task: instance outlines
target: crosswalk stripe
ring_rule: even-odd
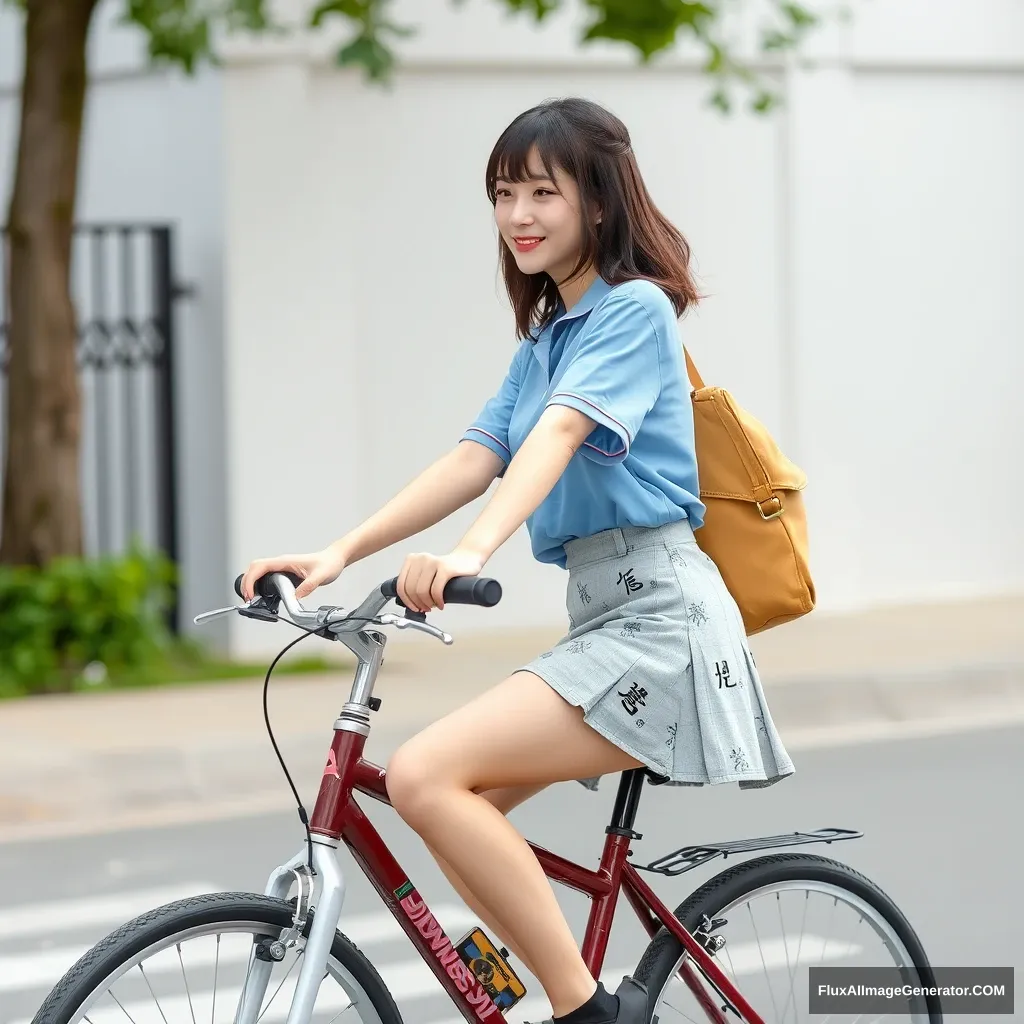
[[[194,882],[165,887],[114,893],[107,896],[33,903],[0,909],[0,940],[38,933],[45,933],[112,924],[118,925],[144,912],[180,899],[219,890],[214,884]]]
[[[729,977],[747,975],[789,967],[844,959],[862,952],[862,947],[833,942],[827,943],[820,936],[805,936],[800,941],[799,965],[796,956],[797,939],[790,939],[788,949],[784,940],[778,939],[760,945],[753,942],[740,943],[726,946],[730,951],[730,959],[719,957],[720,964]],[[551,1006],[544,996],[525,996],[513,1009],[516,1020],[539,1021],[550,1016]],[[636,966],[602,970],[601,979],[610,993],[614,992],[625,975],[631,975]],[[465,1024],[464,1018],[459,1016],[436,1019],[428,1024]],[[672,983],[684,987],[685,982],[677,976]]]
[[[213,1007],[212,992],[193,993],[160,1000],[159,1008],[152,999],[123,1003],[124,1010],[108,999],[109,1006],[89,1011],[89,1020],[94,1024],[123,1024],[129,1018],[136,1024],[163,1024],[170,1022],[207,1018]],[[424,962],[418,959],[377,966],[383,980],[396,1002],[446,994],[439,982]],[[294,972],[259,1018],[262,1024],[286,1020],[296,981]],[[322,986],[314,1012],[336,1012],[349,1006],[349,999],[339,985]],[[236,987],[216,993],[217,1008],[235,1008],[240,995],[240,987]],[[611,977],[618,978],[630,972],[632,967],[606,972]],[[274,992],[278,982],[272,979],[268,994]],[[526,998],[514,1008],[519,1019],[518,1009],[528,1003]],[[30,1024],[30,1019],[26,1018],[13,1024]],[[537,1000],[545,1006],[547,1000]]]
[[[6,956],[0,954],[0,993],[46,985],[53,986],[63,975],[91,946],[74,946]],[[404,931],[391,913],[384,911],[348,916],[343,914],[339,926],[341,931],[357,945],[366,946],[389,941],[404,936]],[[444,904],[432,910],[449,937],[478,923],[476,916],[464,905]],[[190,940],[185,955],[185,968],[212,966],[218,959],[217,946],[212,936]],[[146,972],[177,971],[182,967],[172,947],[146,960]],[[232,948],[236,955],[231,959],[248,959],[250,946],[248,940]],[[222,945],[218,961],[224,962],[228,950]]]
[[[191,1020],[194,1014],[204,1015],[213,1008],[213,991],[192,991],[186,994],[160,999],[159,1007],[152,999],[124,1003],[124,1010],[107,998],[108,1005],[89,1012],[91,1024],[124,1024],[125,1010],[134,1024],[164,1024],[168,1021]],[[740,943],[730,947],[730,958],[720,961],[731,977],[797,966],[795,943],[778,939],[764,944]],[[375,965],[396,1002],[442,996],[444,991],[430,969],[422,960],[415,958]],[[800,943],[800,964],[818,963],[842,959],[861,953],[860,947],[827,942],[818,936],[804,936]],[[286,1019],[298,972],[292,972],[261,1017],[261,1022],[279,1022]],[[316,1004],[317,1011],[337,1012],[348,1006],[348,997],[338,985],[324,985]],[[528,996],[515,1007],[516,1019],[537,1020],[549,1014],[550,1006],[542,995]],[[605,969],[600,976],[610,991],[614,991],[623,976],[633,973],[633,965]],[[241,990],[236,986],[217,992],[216,1001],[219,1007],[236,1006]],[[180,966],[173,948],[160,956],[169,956],[166,968]],[[463,907],[438,907],[438,916],[452,911],[468,913]],[[446,1017],[431,1024],[459,1024],[461,1017]],[[377,927],[373,919],[381,915],[365,915],[364,920],[372,927]],[[147,972],[157,971],[155,957],[147,963]],[[273,993],[279,983],[275,977],[268,992]],[[203,959],[208,967],[215,962],[211,956]],[[190,956],[187,967],[200,966]],[[28,1018],[14,1024],[31,1024]]]

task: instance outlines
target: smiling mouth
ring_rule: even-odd
[[[531,250],[537,246],[544,240],[544,236],[515,236],[513,240],[516,247],[519,251],[523,252]]]

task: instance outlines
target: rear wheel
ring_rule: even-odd
[[[874,883],[842,863],[812,854],[775,854],[741,863],[718,874],[698,888],[674,913],[684,927],[710,950],[726,975],[765,1022],[804,1021],[824,1018],[809,1013],[809,967],[851,966],[897,968],[907,983],[934,985],[934,976],[918,937],[895,903]],[[680,942],[663,927],[653,938],[634,975],[647,986],[656,1024],[709,1020],[699,997],[710,998],[719,1009],[726,1002],[697,969],[689,973],[697,986],[696,994],[679,973],[685,962],[695,965]],[[829,1022],[891,1018],[904,1024],[939,1024],[943,1018],[937,997],[905,999],[882,1012],[828,1015]]]
[[[200,1021],[232,1021],[243,988],[250,975],[258,943],[278,941],[292,927],[293,903],[253,894],[219,893],[190,898],[156,909],[120,927],[83,955],[56,986],[35,1015],[32,1024],[191,1024]],[[337,932],[311,1020],[316,1024],[329,1024],[345,1014],[346,1023],[356,1018],[367,1024],[402,1024],[399,1010],[376,970],[348,938]],[[284,957],[273,961],[273,969],[260,1012],[260,1024],[286,1021],[306,939],[302,934],[292,946],[272,951]]]

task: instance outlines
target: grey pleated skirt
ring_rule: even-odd
[[[736,783],[742,788],[762,788],[794,773],[794,767],[775,728],[747,640],[740,613],[714,562],[701,551],[686,520],[655,528],[614,529],[567,543],[569,633],[554,647],[520,668],[540,676],[567,701],[583,709],[585,721],[612,743],[676,785]],[[577,780],[591,790],[598,789],[599,778]]]

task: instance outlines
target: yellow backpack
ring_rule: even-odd
[[[725,389],[705,386],[688,352],[685,353],[694,414],[696,454],[701,498],[707,509],[703,526],[694,533],[699,547],[715,562],[740,611],[748,636],[807,614],[815,607],[815,590],[809,569],[806,512],[801,492],[806,485],[806,475],[782,454],[766,427],[743,409]]]

